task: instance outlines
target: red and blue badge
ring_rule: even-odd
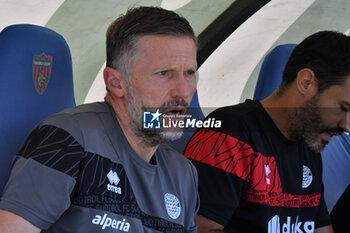
[[[46,89],[50,80],[52,63],[52,57],[48,56],[44,53],[40,54],[42,55],[34,55],[33,58],[33,80],[35,87],[36,91],[41,95]]]

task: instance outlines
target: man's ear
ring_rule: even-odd
[[[121,97],[126,94],[126,88],[125,77],[119,71],[115,69],[110,67],[106,67],[103,72],[104,81],[107,89],[110,93],[111,92],[115,95]]]
[[[300,70],[297,75],[296,82],[297,89],[299,93],[307,98],[312,97],[316,94],[318,90],[318,86],[317,79],[313,71],[309,68],[304,68]]]

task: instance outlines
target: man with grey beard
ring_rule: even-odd
[[[148,130],[143,127],[144,113],[146,109],[156,120],[161,114],[170,115],[185,114],[196,88],[195,73],[197,69],[196,55],[197,39],[187,20],[174,12],[154,7],[141,7],[130,10],[111,24],[107,31],[107,65],[103,73],[107,91],[105,102],[88,104],[65,110],[44,120],[33,130],[16,156],[10,177],[0,202],[0,232],[70,232],[74,233],[119,232],[196,232],[197,228],[194,219],[198,208],[197,175],[195,168],[186,158],[163,143],[181,137],[181,129],[174,127],[161,130],[157,129]]]
[[[216,110],[207,117],[223,121],[221,129],[198,130],[185,148],[185,156],[191,159],[197,169],[199,177],[199,192],[201,200],[201,206],[196,219],[199,228],[198,232],[271,233],[287,232],[292,233],[333,233],[323,195],[322,172],[322,162],[320,152],[332,137],[350,129],[350,37],[337,32],[323,31],[307,37],[293,51],[284,70],[282,83],[275,92],[262,101],[250,100],[240,104],[221,108]]]

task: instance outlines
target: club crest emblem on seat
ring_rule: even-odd
[[[44,53],[40,54],[42,55],[34,55],[33,58],[33,67],[32,65],[33,73],[33,80],[35,87],[36,91],[41,95],[46,89],[50,80],[52,63],[52,57],[48,56]]]

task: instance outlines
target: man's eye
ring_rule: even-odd
[[[167,75],[168,73],[168,71],[160,71],[159,74],[163,76]]]
[[[187,71],[186,71],[185,75],[189,77],[195,76],[195,71],[191,70]]]
[[[342,105],[340,105],[340,109],[344,112],[348,112],[348,109]]]
[[[195,73],[195,71],[189,70],[191,71],[187,71],[187,75],[194,75]]]

